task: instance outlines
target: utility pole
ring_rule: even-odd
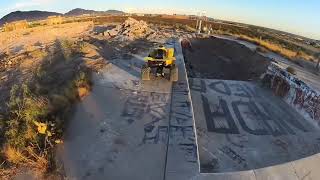
[[[199,21],[198,34],[202,33],[201,32],[202,20],[200,19]]]
[[[197,20],[197,25],[196,30],[197,28],[197,33],[200,34],[202,29],[202,23],[204,19],[205,21],[205,12],[201,12],[203,13],[198,13]]]

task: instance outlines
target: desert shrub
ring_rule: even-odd
[[[14,85],[11,89],[10,94],[10,98],[7,104],[9,112],[4,117],[0,117],[0,122],[5,122],[3,126],[0,125],[1,130],[4,129],[3,134],[5,140],[4,144],[3,157],[8,164],[32,166],[42,172],[55,166],[54,156],[53,156],[55,144],[62,142],[63,131],[65,123],[70,113],[73,104],[89,94],[92,85],[91,80],[91,76],[89,72],[86,68],[78,66],[78,64],[72,61],[86,44],[76,43],[67,40],[60,43],[51,50],[50,50],[43,60],[41,65],[34,71],[34,76],[30,81],[20,85]],[[62,58],[69,58],[68,62]],[[6,122],[1,120],[6,118]],[[63,73],[63,78],[60,77]]]
[[[91,80],[90,74],[87,72],[82,71],[64,88],[63,92],[64,95],[69,101],[74,102],[79,100],[88,95],[91,90],[92,83]]]
[[[47,120],[49,113],[49,102],[46,98],[42,97],[37,97],[32,94],[29,88],[25,83],[19,87],[17,84],[13,86],[10,92],[10,99],[8,103],[8,107],[10,111],[5,126],[5,145],[4,154],[8,163],[19,165],[28,165],[32,167],[37,169],[44,170],[48,167],[48,163],[46,144],[46,135],[38,132],[35,122],[40,121]]]
[[[29,26],[27,27],[31,28],[39,26],[41,26],[41,23],[37,22],[36,22],[29,24]]]
[[[24,148],[29,142],[33,143],[37,143],[38,138],[37,133],[35,129],[34,121],[38,121],[44,118],[48,115],[48,102],[45,98],[41,98],[32,96],[28,87],[24,85],[20,88],[16,85],[14,85],[11,90],[10,95],[10,100],[8,104],[10,111],[9,119],[7,122],[6,130],[5,134],[7,143],[14,147],[20,148]]]
[[[44,70],[42,66],[38,66],[40,67],[37,67],[36,72],[36,74],[35,74],[38,79],[42,79],[46,77],[47,76],[47,72]]]
[[[77,42],[69,39],[64,39],[60,40],[60,48],[65,60],[68,61],[72,60],[76,55],[81,54],[82,54],[87,45],[85,42],[81,41]]]
[[[60,41],[61,43],[60,42],[61,48],[61,52],[62,52],[65,59],[66,60],[70,60],[73,55],[73,42],[69,40],[64,39]]]
[[[44,51],[40,49],[35,49],[31,51],[30,50],[29,55],[34,58],[41,59],[45,57],[46,55],[47,57],[47,53]]]
[[[287,72],[288,72],[294,75],[296,74],[296,70],[292,67],[290,66],[286,68]]]

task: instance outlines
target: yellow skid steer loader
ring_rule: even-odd
[[[178,81],[178,68],[177,68],[175,63],[176,59],[174,55],[174,48],[166,48],[162,46],[160,46],[152,51],[148,56],[144,58],[145,63],[142,68],[141,73],[141,79],[145,81],[150,80],[151,75],[153,71],[153,69],[156,69],[156,76],[158,77],[160,76],[165,77],[165,72],[169,72],[169,75],[170,81],[174,82]],[[166,71],[163,70],[166,69]]]

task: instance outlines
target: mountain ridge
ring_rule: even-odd
[[[6,23],[8,23],[21,20],[29,20],[27,21],[41,20],[45,19],[49,16],[59,16],[57,15],[64,16],[78,16],[86,14],[91,14],[89,15],[98,14],[115,14],[119,15],[120,14],[124,14],[124,12],[123,11],[115,10],[99,11],[82,9],[83,8],[76,8],[74,9],[73,9],[64,14],[56,12],[44,11],[35,10],[29,11],[17,11],[11,12],[0,19],[0,26]]]

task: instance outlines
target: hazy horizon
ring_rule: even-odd
[[[108,2],[100,0],[93,0],[89,1],[79,0],[75,0],[66,2],[61,0],[14,0],[7,2],[0,0],[0,18],[11,12],[20,10],[21,11],[28,11],[32,10],[49,11],[64,13],[76,8],[79,8],[102,11],[110,9],[120,10],[129,13],[151,13],[156,14],[160,13],[171,14],[194,14],[203,13],[207,16],[217,19],[255,25],[278,30],[303,36],[309,38],[320,40],[320,21],[316,19],[320,16],[320,12],[317,7],[320,7],[320,1],[312,0],[305,2],[297,0],[271,0],[266,2],[247,0],[230,0],[222,2],[221,1],[213,0],[185,1],[179,0],[172,2],[168,0],[156,1],[138,0],[140,1],[126,0],[119,2],[112,0]]]

